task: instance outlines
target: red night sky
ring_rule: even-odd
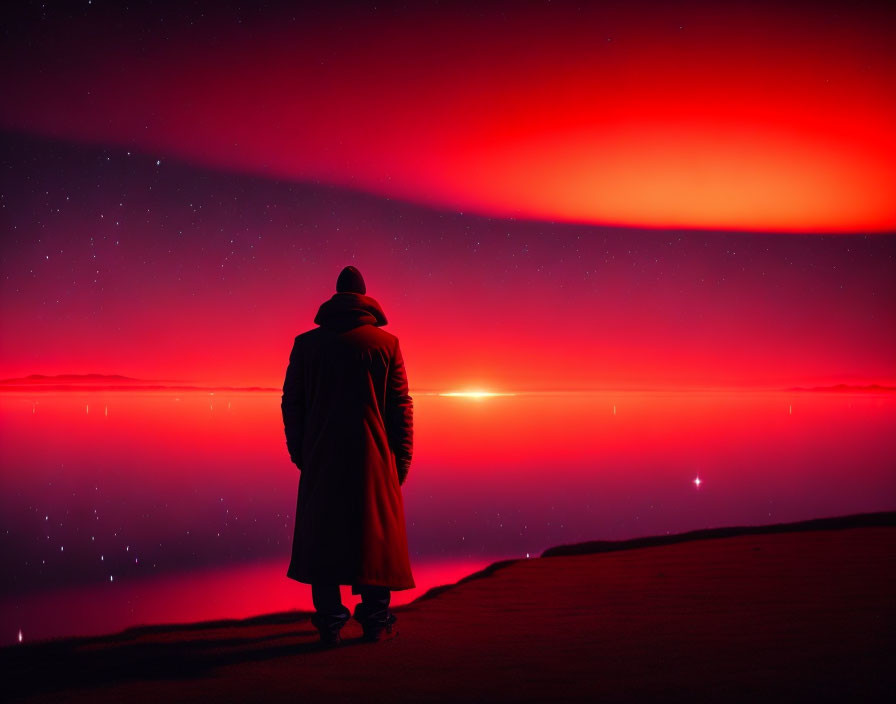
[[[401,337],[414,387],[581,388],[625,386],[891,383],[896,376],[896,56],[891,47],[894,11],[851,3],[633,3],[596,9],[562,3],[363,9],[237,11],[219,4],[210,11],[82,7],[75,12],[19,10],[5,22],[2,51],[3,261],[0,374],[95,372],[224,384],[280,384],[292,336],[307,328],[343,264],[357,264]]]

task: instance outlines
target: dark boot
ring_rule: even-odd
[[[373,607],[362,602],[356,605],[353,617],[361,623],[363,631],[363,640],[370,642],[378,642],[395,637],[399,633],[395,627],[396,617],[387,607]]]
[[[312,588],[312,598],[316,612],[311,619],[312,624],[317,628],[320,635],[321,643],[326,646],[335,646],[341,643],[339,632],[351,616],[351,612],[341,603],[339,585],[331,583],[313,583]]]
[[[342,641],[340,634],[342,628],[351,616],[351,612],[343,606],[341,612],[330,614],[315,613],[311,619],[311,623],[318,629],[321,644],[328,647],[339,646]]]

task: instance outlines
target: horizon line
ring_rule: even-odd
[[[431,387],[410,388],[409,393],[419,396],[483,399],[501,397],[551,395],[580,395],[619,392],[631,393],[642,392],[746,392],[821,392],[825,391],[886,392],[896,391],[892,381],[860,383],[841,382],[830,384],[795,385],[749,384],[655,384],[625,386],[616,384],[578,388],[561,387],[508,389],[504,388],[487,388],[480,386],[439,388]],[[29,391],[162,391],[207,392],[252,392],[269,393],[282,392],[282,387],[254,385],[246,386],[218,384],[205,385],[179,380],[143,379],[116,374],[92,374],[32,374],[22,377],[0,379],[0,391],[16,392]]]

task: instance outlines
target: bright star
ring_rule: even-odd
[[[699,476],[694,479],[694,483],[697,488],[699,488],[702,482],[702,481],[699,477]]]

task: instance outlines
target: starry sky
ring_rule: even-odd
[[[94,372],[212,384],[278,386],[293,335],[306,329],[344,264],[358,265],[400,337],[414,388],[568,389],[661,386],[765,386],[892,382],[896,377],[896,96],[894,56],[887,43],[893,12],[875,4],[637,3],[586,10],[571,3],[349,7],[297,11],[274,3],[255,9],[187,2],[176,8],[86,2],[5,9],[0,65],[6,97],[0,106],[0,214],[2,218],[0,376]]]

